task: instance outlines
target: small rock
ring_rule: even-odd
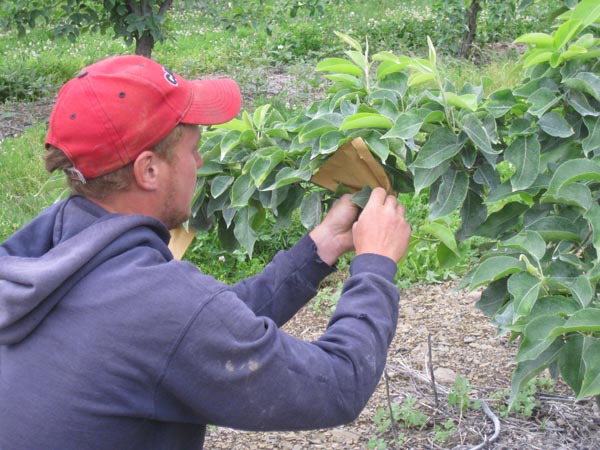
[[[436,382],[443,385],[450,386],[454,384],[457,376],[455,372],[451,369],[447,368],[441,368],[441,367],[434,370],[434,375]]]

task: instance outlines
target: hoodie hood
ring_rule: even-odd
[[[47,209],[29,224],[17,232],[0,246],[0,345],[15,344],[21,341],[33,331],[72,287],[85,275],[104,262],[137,246],[149,246],[159,250],[167,262],[173,258],[168,248],[169,232],[161,222],[149,216],[112,214],[82,197],[73,196]]]

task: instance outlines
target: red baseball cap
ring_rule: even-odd
[[[213,125],[227,122],[234,118],[240,110],[241,96],[239,88],[233,80],[226,78],[188,81],[153,60],[138,55],[126,55],[107,58],[84,68],[77,77],[67,82],[61,89],[50,117],[49,129],[46,139],[46,146],[51,145],[61,149],[85,178],[94,178],[122,167],[133,161],[143,151],[151,148],[163,139],[180,123],[203,125]]]

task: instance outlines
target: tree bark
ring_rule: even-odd
[[[477,27],[477,18],[479,13],[482,9],[481,2],[482,4],[482,0],[472,0],[470,7],[467,14],[467,29],[464,34],[459,53],[459,56],[464,58],[468,57],[475,39]]]
[[[135,48],[135,54],[147,57],[147,58],[151,58],[152,51],[154,46],[154,38],[148,33],[144,33],[141,37],[136,35],[135,40],[136,45]]]

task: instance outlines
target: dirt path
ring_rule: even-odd
[[[418,286],[402,292],[402,303],[397,335],[391,346],[386,368],[390,401],[402,404],[409,395],[416,399],[415,409],[430,417],[423,427],[398,430],[406,435],[403,446],[386,448],[421,449],[470,449],[494,434],[494,425],[481,409],[468,409],[462,416],[449,405],[443,389],[452,387],[455,377],[459,375],[466,377],[472,387],[470,399],[486,399],[492,411],[499,416],[501,402],[493,398],[494,394],[510,387],[511,361],[517,348],[504,337],[496,337],[496,330],[484,315],[474,307],[478,295],[453,291],[454,283]],[[487,447],[492,449],[593,450],[600,449],[600,416],[598,408],[591,400],[575,404],[570,397],[571,393],[560,383],[555,385],[552,392],[539,392],[534,399],[540,404],[530,417],[512,414],[505,418],[500,417],[500,433],[497,441]],[[354,423],[335,429],[287,433],[252,433],[226,429],[211,428],[207,437],[206,449],[278,449],[293,450],[316,449],[365,449],[371,438],[379,436],[390,442],[393,433],[389,430],[383,435],[379,434],[373,420],[377,410],[387,408],[386,383],[383,379],[366,409]],[[317,338],[327,324],[327,315],[309,306],[303,309],[284,329],[291,334],[309,340]],[[444,442],[435,441],[434,426],[443,424],[451,418],[457,431]],[[434,395],[427,369],[430,335],[434,372],[438,385],[439,407],[435,407]]]

